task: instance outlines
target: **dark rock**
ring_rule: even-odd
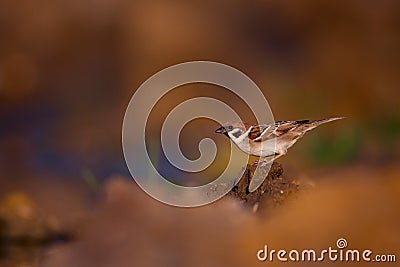
[[[266,177],[262,184],[254,191],[250,193],[249,190],[249,184],[255,173],[256,165],[247,165],[246,170],[238,183],[231,191],[228,195],[229,196],[236,198],[243,202],[247,206],[253,208],[253,211],[257,211],[261,208],[269,207],[283,203],[289,196],[298,191],[299,185],[296,180],[289,179],[283,175],[283,169],[282,165],[274,161],[268,173],[268,168],[264,167],[255,175],[257,175]]]

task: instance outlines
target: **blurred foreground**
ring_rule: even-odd
[[[301,179],[300,183],[314,183],[313,187],[301,191],[294,198],[265,212],[255,213],[241,204],[235,199],[227,197],[210,205],[199,208],[175,208],[162,204],[148,196],[136,186],[132,180],[121,177],[114,177],[108,180],[101,191],[98,204],[93,207],[89,191],[78,194],[74,187],[64,190],[62,183],[53,186],[54,190],[43,197],[43,193],[48,191],[42,187],[26,189],[26,193],[38,202],[39,206],[44,207],[47,214],[60,214],[61,221],[64,225],[73,221],[79,225],[78,239],[72,242],[53,245],[30,255],[36,255],[24,260],[28,266],[216,266],[258,266],[263,263],[272,266],[284,266],[290,263],[269,262],[261,263],[257,261],[256,254],[265,244],[272,249],[310,249],[321,250],[335,245],[338,238],[345,238],[349,242],[348,248],[363,250],[370,249],[375,253],[400,255],[400,231],[398,226],[400,221],[400,165],[389,165],[384,167],[376,168],[357,166],[339,169],[329,173],[316,173]],[[3,255],[1,259],[2,266],[18,266],[13,258]],[[75,211],[81,210],[80,215],[69,212],[63,202],[75,203]],[[323,266],[340,266],[345,263],[326,261]],[[377,263],[376,266],[397,266],[396,263]],[[297,263],[297,266],[309,266],[311,263]],[[366,266],[361,261],[353,266]],[[53,202],[62,199],[62,204]]]

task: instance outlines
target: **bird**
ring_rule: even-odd
[[[264,164],[272,161],[286,154],[288,149],[294,145],[304,134],[322,124],[341,119],[345,117],[333,117],[331,118],[316,120],[305,120],[283,121],[278,121],[274,123],[257,125],[236,121],[228,122],[221,125],[215,132],[218,133],[223,134],[229,138],[240,150],[249,155],[256,156],[260,158],[255,164],[262,163]]]

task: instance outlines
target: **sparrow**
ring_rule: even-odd
[[[331,118],[319,120],[278,121],[272,124],[254,125],[235,121],[222,124],[222,126],[216,130],[216,133],[224,134],[242,151],[250,155],[260,157],[260,161],[265,163],[270,162],[286,154],[288,149],[294,145],[304,134],[322,124],[344,118],[342,117],[337,117],[335,118]]]

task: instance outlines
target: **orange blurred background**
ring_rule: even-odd
[[[202,264],[210,266],[253,264],[255,250],[270,240],[284,246],[323,246],[347,233],[358,246],[374,245],[386,252],[399,253],[399,230],[394,226],[399,224],[400,132],[399,98],[400,94],[400,3],[396,1],[247,1],[107,1],[15,1],[3,0],[0,7],[0,197],[17,190],[30,196],[43,211],[56,215],[62,222],[79,221],[89,233],[72,245],[67,244],[46,256],[47,266],[114,266],[154,266],[146,260],[155,256],[132,251],[141,251],[136,243],[146,243],[146,251],[163,250],[169,245],[162,237],[179,240],[153,263],[171,266],[196,266]],[[280,162],[291,177],[318,185],[309,193],[301,193],[295,208],[280,208],[275,216],[255,217],[226,200],[195,211],[181,210],[155,203],[131,183],[121,150],[121,128],[125,109],[136,88],[150,76],[168,66],[191,60],[209,60],[228,64],[246,73],[261,89],[268,100],[276,120],[319,119],[334,116],[346,116],[345,120],[322,126],[299,141]],[[156,137],[163,119],[174,106],[194,96],[211,96],[222,99],[251,119],[248,109],[239,100],[212,86],[190,85],[166,96],[157,108],[160,116],[153,115],[148,127]],[[182,134],[182,145],[192,157],[196,157],[198,140],[207,135],[212,136],[217,124],[205,122],[189,124]],[[227,224],[227,232],[215,233],[218,238],[209,240],[196,232],[220,230]],[[156,223],[143,230],[147,235],[135,236],[149,220],[168,220],[164,227]],[[98,217],[104,219],[104,225],[93,227],[81,221],[96,222]],[[236,241],[228,247],[221,240],[232,234]],[[336,220],[322,220],[314,211],[324,216],[334,213]],[[127,236],[117,230],[121,221],[126,226]],[[114,180],[115,175],[124,176],[125,186],[119,186],[120,178]],[[120,262],[116,258],[119,249],[126,249]],[[108,204],[106,194],[116,195],[116,200]],[[112,209],[124,209],[126,214],[114,214]],[[87,246],[92,246],[87,253],[77,253]],[[317,235],[308,244],[303,238]],[[139,203],[139,199],[148,204],[148,210]],[[171,235],[181,227],[183,234]],[[187,247],[179,244],[188,242],[194,245]],[[114,228],[118,236],[112,240]],[[367,212],[371,208],[378,216]],[[97,260],[102,254],[107,259]],[[271,228],[271,235],[265,234]]]

